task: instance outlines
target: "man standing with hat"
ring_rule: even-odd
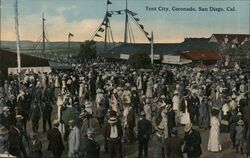
[[[1,128],[0,126],[0,154],[2,154],[6,152],[7,150],[7,135],[9,131],[8,130],[6,127],[2,126]]]
[[[184,140],[181,138],[177,136],[178,132],[176,128],[173,128],[171,131],[171,137],[166,140],[166,154],[167,158],[185,158],[183,157],[182,148],[183,143],[184,145]]]
[[[142,154],[144,150],[144,157],[147,158],[148,154],[148,144],[150,137],[150,136],[152,132],[152,125],[150,121],[146,119],[146,115],[144,111],[142,111],[141,114],[141,116],[137,124],[138,136],[137,135],[138,141],[138,146],[139,156],[137,157],[142,158]]]
[[[79,153],[80,139],[80,131],[78,127],[77,126],[76,122],[74,120],[70,120],[69,123],[71,131],[70,132],[68,138],[68,143],[69,147],[68,156],[71,157],[76,158],[74,157],[79,157]]]
[[[33,131],[30,136],[31,136],[31,141],[30,145],[31,143],[31,148],[30,157],[41,158],[42,158],[43,153],[42,152],[42,143],[38,138],[37,133],[33,133]]]
[[[89,158],[99,158],[100,156],[100,145],[96,142],[94,138],[95,138],[95,133],[93,128],[88,128],[87,131],[87,138],[84,138],[81,145],[80,153],[80,157]]]
[[[164,127],[160,125],[159,124],[156,128],[156,133],[153,139],[154,147],[154,158],[165,158],[165,150],[164,152],[165,146],[164,130]]]
[[[104,133],[105,137],[108,139],[109,145],[109,158],[122,158],[122,146],[121,139],[123,135],[123,132],[121,124],[118,122],[116,117],[110,117],[108,121],[109,124],[106,127]]]
[[[185,133],[184,139],[185,143],[184,148],[184,153],[187,153],[187,157],[190,158],[198,158],[200,157],[202,153],[201,146],[200,147],[201,143],[201,138],[200,133],[196,130],[192,129],[192,125],[193,124],[189,123],[187,124],[186,124],[184,129]]]
[[[55,120],[53,121],[54,127],[50,129],[49,130],[47,135],[48,141],[49,139],[48,150],[52,152],[54,157],[56,158],[60,158],[64,149],[64,147],[62,137],[60,131],[58,129],[59,124],[59,120]]]

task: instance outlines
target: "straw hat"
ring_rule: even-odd
[[[242,113],[240,112],[237,113],[238,116],[242,116]]]
[[[161,95],[160,98],[163,99],[167,97],[165,95]]]
[[[114,89],[113,92],[115,95],[117,93],[117,89]]]
[[[160,109],[161,107],[165,107],[166,105],[166,103],[164,102],[160,105]]]
[[[90,108],[92,106],[90,101],[86,101],[84,105],[85,105],[85,108]]]
[[[108,121],[108,123],[113,124],[111,123],[116,123],[117,122],[117,118],[115,117],[110,117]]]
[[[23,118],[23,116],[21,115],[16,115],[16,119],[18,120],[22,120]]]
[[[176,94],[179,94],[178,90],[175,90],[174,92],[174,96]]]
[[[79,116],[79,118],[83,118],[87,116],[87,110],[86,112],[85,110],[81,112]]]
[[[4,135],[8,133],[9,132],[8,129],[2,126],[1,128],[0,126],[0,135]]]
[[[161,124],[157,126],[154,128],[158,131],[163,131],[164,129],[164,128]]]
[[[242,120],[240,120],[236,123],[239,125],[244,125],[244,121]]]
[[[171,104],[166,104],[165,108],[168,109],[170,109],[171,108]]]
[[[60,121],[57,119],[56,118],[53,122],[54,125],[59,125]]]
[[[218,110],[220,110],[219,107],[215,106],[211,108],[214,110],[220,111]]]
[[[146,114],[143,110],[140,114],[140,116],[146,116]]]
[[[235,99],[237,97],[234,93],[231,97],[233,99]]]
[[[191,130],[192,126],[192,124],[191,123],[187,123],[184,128],[185,133],[186,132],[189,132]]]
[[[96,91],[97,93],[101,93],[102,91],[99,87]]]
[[[6,105],[3,109],[3,111],[9,111],[9,109]]]
[[[74,122],[74,120],[69,120],[69,124],[71,124],[71,126]]]

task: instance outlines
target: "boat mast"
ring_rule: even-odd
[[[21,71],[21,64],[20,49],[20,44],[19,29],[18,14],[18,4],[17,0],[16,0],[14,5],[15,11],[15,25],[16,35],[16,39],[17,55],[17,61],[18,73],[22,72]]]
[[[126,6],[125,15],[126,13],[125,22],[125,31],[124,40],[124,44],[128,43],[127,42],[127,31],[128,19],[128,15],[127,4],[127,0],[126,1]]]
[[[40,56],[44,56],[46,59],[45,48],[45,42],[46,38],[45,29],[45,23],[44,14],[43,12],[42,23],[42,28],[43,26],[42,31],[43,36],[41,37],[43,37],[42,40],[42,55]]]
[[[105,33],[104,46],[104,51],[106,51],[107,41],[107,33],[108,19],[108,0],[107,0],[106,13],[104,20],[105,22]]]

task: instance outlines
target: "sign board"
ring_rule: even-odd
[[[180,56],[168,55],[164,55],[163,57],[163,61],[161,62],[166,63],[179,63],[180,61]]]
[[[33,72],[35,73],[40,72],[44,72],[48,73],[52,71],[50,67],[21,67],[21,72]],[[8,74],[12,73],[13,74],[17,74],[18,72],[18,68],[16,67],[12,68],[8,68]]]
[[[123,59],[128,60],[130,56],[129,54],[120,54],[120,59]]]
[[[158,54],[154,54],[153,57],[154,60],[160,60],[160,55]],[[148,56],[151,58],[151,55]]]

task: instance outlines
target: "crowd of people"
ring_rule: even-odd
[[[24,157],[47,157],[42,153],[46,149],[52,153],[54,157],[61,157],[66,151],[68,157],[99,158],[101,149],[108,154],[110,158],[121,158],[125,156],[123,150],[124,145],[138,144],[138,158],[183,158],[184,153],[189,158],[199,158],[203,152],[200,144],[207,143],[207,151],[212,152],[220,152],[223,148],[220,133],[229,133],[232,148],[239,154],[245,154],[249,157],[250,144],[249,128],[250,124],[249,115],[250,111],[249,98],[249,78],[247,70],[242,68],[238,65],[230,68],[225,67],[209,66],[202,68],[191,66],[177,66],[159,65],[150,70],[136,70],[125,64],[102,62],[89,64],[66,71],[46,73],[28,71],[18,75],[10,74],[0,89],[0,153],[11,156]],[[208,143],[201,139],[200,129],[209,130],[209,136]],[[45,147],[41,137],[42,133],[46,134],[49,147]],[[153,141],[153,155],[148,155],[149,141]],[[28,134],[27,125],[31,121],[32,133]],[[103,137],[102,145],[96,140],[96,136]],[[39,124],[42,119],[42,125]]]

